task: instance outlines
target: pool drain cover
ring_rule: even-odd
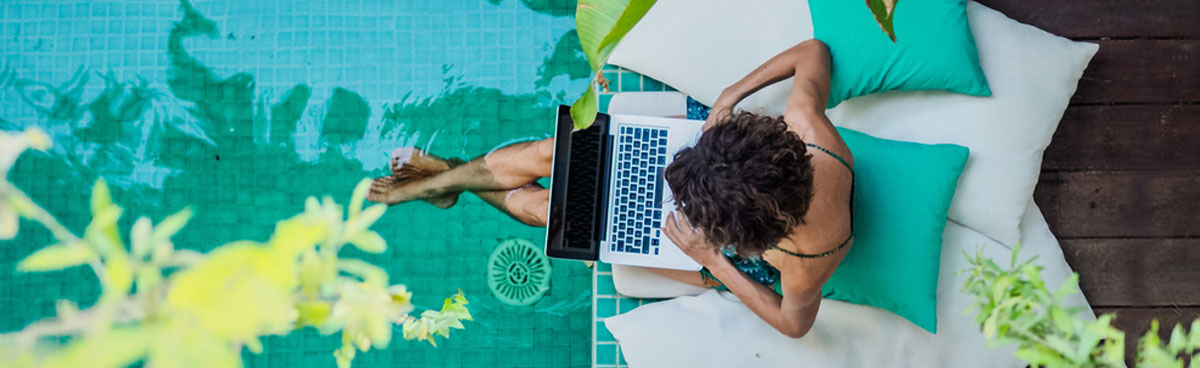
[[[548,289],[551,270],[549,259],[544,255],[538,247],[523,239],[509,239],[499,244],[489,258],[488,265],[488,285],[495,297],[505,304],[516,306],[523,306],[532,304],[539,300]]]

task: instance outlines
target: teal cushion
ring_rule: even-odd
[[[967,161],[968,151],[966,147],[948,144],[930,145],[877,138],[849,129],[837,128],[853,155],[855,180],[854,193],[853,243],[845,257],[823,288],[823,297],[858,304],[876,306],[895,313],[932,333],[936,332],[937,319],[936,312],[942,236],[947,220],[947,212],[954,194],[958,179]]]
[[[821,40],[829,47],[832,59],[831,88],[827,108],[833,108],[846,99],[889,90],[944,90],[976,96],[990,96],[991,92],[979,64],[977,49],[966,16],[966,0],[906,0],[897,2],[893,14],[895,43],[884,33],[863,0],[809,0],[815,38]]]

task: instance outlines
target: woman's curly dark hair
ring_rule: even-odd
[[[774,246],[796,226],[803,223],[813,196],[813,168],[805,144],[797,134],[789,130],[782,117],[773,117],[744,112],[724,117],[722,122],[703,133],[696,145],[679,151],[663,173],[673,192],[674,200],[692,225],[704,233],[713,246],[732,245],[739,255],[756,256]]]

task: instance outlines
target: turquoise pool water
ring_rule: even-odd
[[[9,178],[73,230],[80,231],[90,219],[87,203],[92,183],[101,176],[113,187],[115,200],[127,208],[122,223],[126,230],[139,215],[158,219],[190,204],[197,214],[176,240],[176,245],[202,251],[238,239],[265,240],[276,222],[302,210],[305,196],[328,194],[344,202],[358,179],[387,173],[387,154],[397,146],[418,146],[441,156],[470,158],[508,142],[549,136],[554,106],[572,101],[586,88],[589,71],[572,31],[574,2],[562,0],[323,1],[192,1],[189,7],[172,0],[106,1],[12,1],[0,4],[0,129],[15,130],[37,125],[52,134],[56,146],[48,153],[23,155]],[[592,340],[592,271],[580,262],[554,261],[550,290],[540,302],[523,308],[504,305],[491,296],[484,277],[486,261],[495,245],[510,238],[528,239],[540,247],[545,231],[510,220],[471,195],[464,195],[456,207],[443,211],[421,202],[393,206],[374,228],[390,243],[388,252],[360,257],[387,269],[394,282],[408,285],[419,307],[434,307],[461,288],[466,294],[476,321],[433,348],[424,343],[395,341],[387,348],[361,355],[354,362],[362,366],[502,367],[589,366]],[[26,222],[18,239],[0,244],[0,331],[12,331],[53,313],[55,299],[66,298],[90,305],[100,292],[90,271],[81,268],[43,274],[17,273],[14,264],[52,239]],[[338,338],[306,330],[266,340],[264,354],[244,356],[250,366],[331,366]]]

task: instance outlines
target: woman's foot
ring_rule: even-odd
[[[456,158],[447,159],[428,153],[416,148],[408,147],[403,148],[398,148],[392,152],[391,159],[389,165],[395,177],[402,180],[406,179],[431,175],[453,168],[466,162]]]
[[[447,170],[465,162],[458,159],[444,159],[435,155],[429,154],[415,148],[399,148],[393,151],[389,165],[393,175],[374,179],[367,199],[374,202],[385,203],[391,205],[414,200],[424,200],[437,207],[444,209],[455,205],[461,192],[457,192],[434,197],[428,197],[418,193],[412,193],[413,182]]]

